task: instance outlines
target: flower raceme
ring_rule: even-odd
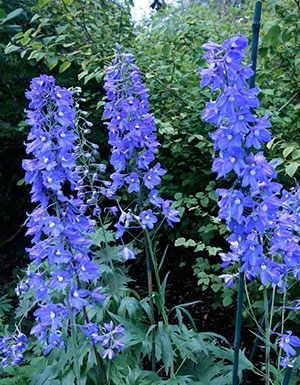
[[[159,163],[152,164],[155,160],[155,154],[159,145],[155,134],[154,115],[149,112],[148,90],[142,85],[138,67],[133,62],[133,54],[122,54],[118,45],[117,52],[113,65],[106,70],[107,74],[104,87],[106,89],[108,102],[106,103],[103,116],[110,120],[106,123],[109,133],[109,142],[111,146],[111,158],[110,162],[115,171],[111,176],[112,181],[103,191],[109,198],[113,198],[116,192],[123,187],[130,193],[138,194],[138,207],[136,214],[132,212],[125,212],[119,207],[121,215],[117,224],[117,238],[121,238],[125,230],[130,227],[146,227],[152,230],[157,220],[156,213],[162,213],[170,227],[173,222],[179,222],[178,211],[170,208],[171,201],[164,201],[158,194],[157,187],[161,182],[161,178],[166,172]],[[133,252],[128,252],[128,247],[122,254],[126,259],[135,257]]]
[[[276,175],[273,163],[269,163],[265,158],[262,150],[265,143],[271,140],[271,135],[268,129],[271,125],[267,116],[260,118],[254,115],[253,109],[259,106],[259,102],[257,98],[258,88],[249,89],[248,80],[253,74],[251,67],[242,63],[248,54],[245,50],[248,44],[247,39],[238,35],[226,40],[222,46],[209,41],[201,47],[207,51],[204,56],[208,63],[208,69],[200,70],[202,78],[199,86],[204,87],[210,85],[212,94],[218,89],[218,96],[207,104],[202,115],[203,119],[216,125],[218,129],[210,135],[214,141],[214,147],[218,154],[214,156],[213,170],[218,174],[217,178],[227,178],[231,175],[236,175],[236,181],[231,189],[217,189],[219,212],[219,217],[225,220],[232,233],[228,239],[231,246],[231,253],[221,254],[223,261],[223,266],[227,266],[231,262],[238,262],[241,256],[243,262],[242,269],[250,280],[259,275],[264,286],[269,279],[278,286],[282,286],[282,276],[288,274],[288,268],[297,276],[300,259],[300,249],[297,234],[296,224],[298,219],[299,193],[297,187],[290,194],[283,190],[281,185],[273,181]],[[224,278],[228,286],[233,284],[233,280],[227,274]],[[287,199],[297,201],[296,205],[288,205]]]
[[[260,105],[256,96],[258,88],[249,89],[248,80],[253,74],[251,66],[242,64],[248,54],[245,50],[248,45],[247,39],[238,35],[224,41],[222,46],[209,41],[201,47],[208,52],[203,55],[209,65],[208,69],[200,70],[202,77],[200,87],[211,86],[212,94],[218,89],[218,96],[206,104],[201,118],[219,127],[214,133],[210,134],[214,142],[215,155],[212,170],[218,174],[217,178],[235,176],[235,181],[231,189],[218,189],[219,218],[224,219],[232,233],[228,238],[231,250],[229,253],[221,253],[222,267],[241,262],[241,269],[250,280],[259,276],[264,287],[270,281],[279,287],[284,288],[284,278],[291,272],[298,280],[300,276],[299,270],[300,262],[299,229],[300,190],[298,185],[288,193],[281,185],[272,180],[276,177],[275,164],[267,161],[262,150],[265,143],[271,140],[269,116],[255,117],[253,109]],[[287,353],[281,363],[284,367],[290,356],[296,353],[292,346],[300,346],[300,340],[289,333],[281,336],[280,347]],[[227,287],[233,286],[235,274],[223,274],[219,277],[224,279]]]
[[[43,343],[45,355],[56,346],[64,348],[63,324],[72,323],[69,317],[75,318],[87,305],[95,306],[95,302],[103,303],[105,299],[101,286],[95,286],[100,275],[99,267],[93,260],[93,255],[89,247],[92,241],[89,235],[94,229],[94,223],[85,213],[87,206],[78,195],[78,182],[83,179],[78,172],[76,146],[79,137],[74,131],[75,111],[71,91],[55,85],[55,79],[51,76],[42,75],[32,80],[30,90],[26,92],[26,97],[30,100],[27,121],[32,127],[28,137],[29,142],[26,146],[26,152],[35,158],[23,160],[23,167],[26,172],[25,181],[31,184],[31,201],[39,204],[29,217],[27,235],[32,235],[32,246],[28,250],[32,262],[27,273],[27,281],[18,287],[17,292],[22,293],[27,289],[32,290],[38,305],[34,313],[36,323],[30,333],[37,336],[39,341]],[[10,338],[5,337],[1,339],[1,351],[4,356],[2,363],[7,365],[9,356],[13,365],[20,359],[14,352],[24,349],[24,345],[18,343],[20,332],[17,338],[17,344],[13,345]],[[103,336],[102,330],[98,326],[96,330]],[[86,323],[91,324],[87,318]]]

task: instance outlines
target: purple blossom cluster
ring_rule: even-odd
[[[229,253],[222,253],[222,268],[242,259],[242,270],[250,280],[259,275],[262,283],[266,285],[268,280],[283,288],[283,278],[290,269],[299,280],[300,249],[298,233],[299,229],[299,188],[289,193],[283,189],[281,185],[273,181],[276,176],[274,164],[267,161],[262,150],[265,143],[271,140],[269,116],[259,118],[254,115],[253,109],[260,106],[257,95],[259,88],[249,88],[248,80],[253,74],[251,66],[242,64],[248,54],[245,50],[248,45],[247,39],[238,35],[224,41],[222,46],[209,41],[201,47],[207,51],[204,56],[209,65],[208,69],[200,70],[202,77],[200,87],[211,86],[212,94],[218,89],[218,96],[207,103],[202,115],[203,119],[217,126],[217,130],[211,134],[217,154],[214,158],[213,169],[220,179],[235,175],[236,181],[231,189],[218,189],[219,218],[225,220],[232,233],[228,239],[231,249]],[[221,276],[225,280],[227,288],[233,285],[234,275],[225,274]]]
[[[95,302],[103,303],[105,299],[101,286],[97,286],[97,281],[100,276],[99,267],[93,260],[93,254],[89,247],[93,241],[88,234],[94,231],[94,222],[85,213],[88,206],[79,195],[78,192],[82,179],[76,164],[78,135],[74,131],[75,110],[71,91],[55,85],[55,79],[51,76],[42,75],[32,80],[30,90],[26,92],[26,97],[30,100],[27,123],[32,126],[25,152],[33,155],[33,159],[23,160],[23,167],[26,171],[25,180],[31,184],[31,201],[39,204],[29,217],[27,235],[33,236],[31,247],[27,249],[32,262],[27,273],[27,280],[17,287],[17,293],[24,293],[27,289],[31,290],[37,304],[37,308],[34,313],[36,323],[31,330],[30,334],[37,336],[39,342],[43,343],[46,355],[56,346],[64,348],[63,328],[82,312],[86,315],[85,307],[91,305],[96,306]],[[8,357],[6,350],[14,351],[10,339],[2,340],[2,354]],[[105,335],[96,324],[93,341],[105,341]],[[87,316],[85,316],[86,325],[91,326]],[[123,345],[119,343],[117,349]],[[15,357],[12,362],[17,362]]]
[[[280,336],[280,340],[278,344],[278,346],[287,354],[283,357],[281,357],[281,367],[285,367],[289,365],[293,366],[294,362],[295,362],[295,358],[290,357],[294,357],[297,353],[294,347],[300,347],[300,340],[297,336],[293,336],[291,331],[287,331],[287,334],[281,334],[274,332],[271,333]]]
[[[256,96],[259,88],[249,88],[248,80],[253,74],[251,66],[242,64],[248,54],[245,50],[248,45],[247,39],[238,35],[224,41],[222,46],[209,41],[201,47],[208,52],[203,55],[209,65],[208,69],[200,70],[202,77],[200,87],[211,86],[211,93],[218,91],[216,98],[207,103],[202,115],[203,119],[217,126],[217,130],[211,134],[217,154],[214,156],[213,171],[219,174],[217,178],[235,176],[235,181],[231,189],[218,189],[219,218],[225,220],[232,233],[228,238],[231,250],[229,253],[221,253],[222,267],[226,267],[232,263],[241,263],[240,271],[244,272],[249,280],[259,276],[264,287],[269,281],[283,290],[286,278],[290,272],[299,280],[300,276],[299,216],[300,212],[300,189],[298,185],[289,192],[283,189],[281,184],[272,181],[277,176],[274,167],[276,163],[269,163],[265,158],[262,149],[265,143],[271,140],[269,116],[255,117],[253,108],[259,107],[259,101]],[[293,347],[300,347],[300,339],[290,331],[285,334],[278,334],[281,338],[279,345],[287,355],[282,358],[281,365],[285,366],[290,363],[290,356],[297,354]],[[233,286],[235,274],[223,274],[219,277],[224,279],[227,287]]]
[[[24,357],[22,352],[26,347],[27,336],[24,334],[16,327],[18,335],[13,335],[7,336],[0,338],[0,346],[1,354],[5,357],[2,357],[1,364],[4,366],[9,363],[13,366],[17,365],[21,361],[22,361]]]
[[[107,125],[109,133],[109,143],[112,147],[110,164],[115,168],[111,176],[112,182],[108,182],[106,187],[103,191],[109,198],[113,198],[117,190],[124,186],[129,194],[134,193],[138,195],[138,211],[135,215],[132,211],[124,212],[119,206],[120,216],[117,225],[117,238],[121,238],[125,230],[130,227],[146,227],[152,230],[158,219],[155,213],[162,213],[166,219],[167,223],[172,226],[172,222],[179,222],[178,211],[170,208],[172,201],[162,199],[158,194],[157,187],[161,182],[161,178],[166,172],[159,163],[154,163],[157,147],[160,145],[155,134],[154,115],[149,112],[148,91],[142,84],[138,68],[133,62],[133,54],[122,54],[118,45],[117,54],[112,66],[106,70],[105,88],[109,102],[105,103],[104,117],[108,119]],[[132,251],[124,247],[123,255],[125,259],[135,257]]]

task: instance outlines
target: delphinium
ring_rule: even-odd
[[[78,193],[83,182],[82,167],[77,165],[79,158],[88,155],[80,153],[80,137],[74,132],[75,109],[71,91],[55,85],[55,79],[51,76],[42,75],[32,80],[30,90],[26,92],[26,97],[30,100],[27,123],[32,126],[26,146],[26,152],[33,155],[33,159],[23,160],[23,167],[26,171],[25,181],[31,184],[31,201],[38,205],[29,216],[27,235],[32,236],[32,245],[27,251],[32,261],[27,271],[27,280],[16,289],[19,295],[29,289],[35,299],[35,308],[34,315],[36,322],[29,333],[35,335],[43,345],[45,355],[56,347],[65,348],[65,342],[71,335],[75,356],[77,350],[74,332],[78,328],[84,333],[92,346],[99,362],[96,344],[100,341],[104,347],[103,357],[111,359],[114,355],[113,347],[122,350],[123,342],[115,337],[124,335],[122,325],[114,327],[112,323],[101,325],[94,324],[88,318],[86,307],[90,305],[96,306],[95,302],[103,303],[105,299],[102,288],[98,283],[100,275],[99,266],[94,261],[93,253],[90,248],[92,242],[90,235],[94,230],[95,223],[87,213],[89,206],[84,200],[85,196]],[[24,349],[25,336],[18,330],[16,345],[12,343],[14,337],[2,337],[1,342],[2,364],[7,364],[10,356],[12,365],[24,358],[17,352]],[[74,362],[76,378],[80,376],[78,362]],[[67,324],[67,335],[63,334]]]
[[[146,259],[149,295],[151,311],[151,322],[154,326],[154,316],[152,292],[152,282],[150,256],[156,279],[159,293],[160,291],[160,284],[156,262],[149,233],[158,222],[158,216],[162,215],[168,224],[173,227],[172,222],[179,222],[178,211],[171,208],[172,201],[161,198],[157,189],[161,182],[161,177],[167,173],[155,159],[155,154],[160,145],[155,134],[154,115],[149,111],[148,90],[142,84],[138,68],[133,61],[133,55],[122,53],[119,45],[117,45],[115,58],[112,66],[106,70],[107,75],[104,87],[107,93],[108,102],[104,105],[104,117],[110,121],[106,122],[109,134],[109,143],[111,147],[111,157],[110,162],[115,171],[111,174],[111,181],[101,190],[108,198],[112,199],[122,192],[128,194],[131,203],[125,207],[118,199],[113,214],[119,214],[116,225],[116,239],[120,239],[123,245],[122,254],[125,260],[135,258],[134,251],[124,243],[123,236],[126,231],[133,229],[142,229],[142,234]],[[153,343],[152,360],[152,368],[155,369],[155,352],[154,331],[153,327],[152,332]],[[164,321],[167,322],[167,316],[163,311]]]
[[[112,181],[103,191],[109,198],[113,198],[116,192],[123,188],[132,196],[136,210],[125,211],[119,204],[118,208],[120,213],[119,219],[116,225],[117,231],[116,237],[122,239],[125,230],[134,227],[146,227],[150,230],[154,229],[154,225],[158,220],[156,214],[162,214],[171,227],[173,222],[179,222],[178,211],[170,208],[171,201],[162,199],[158,194],[157,187],[161,182],[161,178],[166,172],[155,159],[155,153],[160,145],[155,134],[154,115],[149,112],[148,90],[142,85],[138,67],[133,62],[133,54],[122,54],[118,45],[117,52],[113,65],[106,70],[107,74],[104,87],[109,101],[105,104],[104,117],[108,119],[107,125],[109,133],[109,143],[111,147],[111,157],[110,162],[115,171],[111,174]],[[123,254],[125,259],[134,257],[133,252],[124,247]]]
[[[269,116],[258,117],[255,113],[255,108],[259,107],[258,88],[250,88],[247,81],[253,74],[252,66],[243,64],[248,55],[246,49],[249,43],[245,37],[238,35],[224,41],[222,45],[211,42],[206,43],[201,47],[208,52],[203,55],[209,65],[208,69],[200,70],[202,77],[200,87],[211,86],[211,93],[217,96],[207,103],[202,115],[203,119],[217,126],[217,130],[211,134],[214,144],[215,153],[212,170],[218,174],[217,179],[222,178],[226,180],[235,179],[230,189],[223,188],[217,190],[219,210],[219,218],[225,220],[231,233],[228,239],[231,251],[227,253],[221,253],[222,267],[238,263],[240,272],[244,272],[249,281],[259,277],[264,287],[270,281],[273,286],[285,291],[287,287],[287,279],[290,273],[299,280],[300,247],[299,242],[299,190],[297,186],[290,194],[274,181],[276,177],[275,162],[268,162],[264,157],[263,146],[271,140]],[[287,354],[282,360],[286,365],[290,356],[296,355],[295,350],[285,348],[293,338],[294,346],[299,346],[300,340],[296,337],[287,336],[282,330],[281,334],[286,343],[282,342],[280,346]],[[224,274],[219,277],[224,279],[228,288],[233,285],[236,274]],[[270,332],[266,323],[267,340]]]

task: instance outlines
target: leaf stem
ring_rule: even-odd
[[[238,295],[237,303],[236,322],[235,329],[234,350],[233,373],[233,377],[232,383],[233,385],[237,385],[238,383],[238,363],[239,359],[240,339],[241,332],[242,314],[243,303],[244,281],[244,273],[240,271],[239,272]],[[240,256],[239,266],[239,270],[240,270],[242,265],[242,260]]]

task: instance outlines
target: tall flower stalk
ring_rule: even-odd
[[[243,283],[242,273],[250,280],[259,277],[265,287],[270,280],[273,285],[284,291],[284,279],[290,272],[299,280],[299,252],[298,223],[299,191],[297,186],[290,194],[280,185],[272,180],[277,176],[274,167],[275,163],[269,163],[264,157],[262,146],[271,140],[269,116],[260,117],[254,116],[254,109],[260,105],[256,95],[260,89],[248,87],[248,79],[253,78],[254,73],[251,66],[243,64],[248,55],[246,49],[248,44],[246,38],[238,35],[226,40],[220,45],[208,41],[201,47],[208,52],[204,55],[210,68],[200,71],[202,75],[201,87],[211,85],[212,94],[218,89],[218,95],[207,104],[202,116],[207,122],[215,124],[218,128],[211,136],[214,141],[214,147],[218,154],[214,156],[213,169],[218,175],[217,179],[222,177],[227,179],[235,175],[235,181],[231,189],[218,189],[219,218],[225,220],[229,229],[232,233],[228,239],[231,251],[220,255],[223,261],[222,268],[234,263],[238,263],[240,276],[234,366],[233,384],[237,384],[239,337],[240,330]],[[219,277],[224,279],[227,287],[233,286],[235,275],[224,274]],[[268,346],[266,352],[266,359],[269,363]],[[265,382],[269,384],[269,374]]]
[[[154,269],[159,294],[161,309],[165,323],[168,322],[160,288],[161,286],[159,278],[157,264],[148,230],[153,230],[155,225],[158,221],[157,215],[162,214],[169,225],[173,227],[172,222],[179,222],[178,211],[170,208],[172,201],[164,200],[160,197],[156,188],[161,182],[161,178],[166,172],[159,163],[155,162],[155,154],[159,145],[155,134],[154,115],[149,112],[148,90],[142,85],[138,67],[133,63],[133,54],[122,54],[120,47],[117,44],[116,55],[113,65],[106,70],[105,87],[107,94],[108,101],[105,105],[104,117],[108,119],[107,125],[109,133],[109,141],[112,153],[110,162],[114,169],[111,177],[112,181],[102,190],[110,199],[114,198],[116,192],[122,189],[128,193],[132,201],[130,207],[125,210],[121,207],[121,202],[118,201],[119,219],[115,226],[117,230],[116,236],[123,244],[123,250],[122,254],[125,259],[135,258],[134,251],[127,247],[123,241],[123,234],[130,229],[142,229],[147,271],[148,286],[152,332],[152,370],[155,371],[155,322],[153,296],[152,269]]]
[[[67,336],[63,334],[66,324],[73,341],[75,356],[77,351],[75,333],[80,330],[87,338],[95,352],[98,370],[99,384],[102,384],[101,367],[96,344],[100,341],[105,349],[102,357],[111,359],[114,354],[113,348],[122,349],[123,343],[114,336],[123,336],[123,326],[113,327],[112,323],[99,326],[91,322],[87,315],[86,307],[91,305],[95,307],[97,302],[102,304],[105,299],[101,285],[97,285],[100,275],[99,266],[94,261],[94,255],[90,248],[92,241],[90,235],[94,230],[95,223],[87,214],[88,204],[78,195],[83,179],[77,164],[78,158],[82,155],[78,151],[79,136],[74,132],[75,109],[71,91],[55,85],[55,79],[51,76],[42,75],[32,80],[30,90],[26,92],[26,97],[30,100],[27,123],[32,127],[28,137],[29,142],[26,146],[26,154],[31,154],[34,158],[23,160],[23,167],[26,172],[25,181],[31,184],[31,201],[38,204],[29,217],[27,235],[32,236],[32,246],[27,250],[32,261],[28,269],[26,282],[21,291],[33,290],[37,308],[34,312],[36,323],[32,328],[30,334],[35,335],[43,345],[45,354],[58,347],[64,349]],[[1,340],[2,352],[6,355],[1,363],[6,364],[9,356],[4,350],[9,346],[5,338]],[[76,375],[77,385],[81,384],[79,362],[75,357],[74,364]],[[83,323],[77,324],[78,315],[83,312],[84,316]],[[18,337],[24,342],[25,338]]]

